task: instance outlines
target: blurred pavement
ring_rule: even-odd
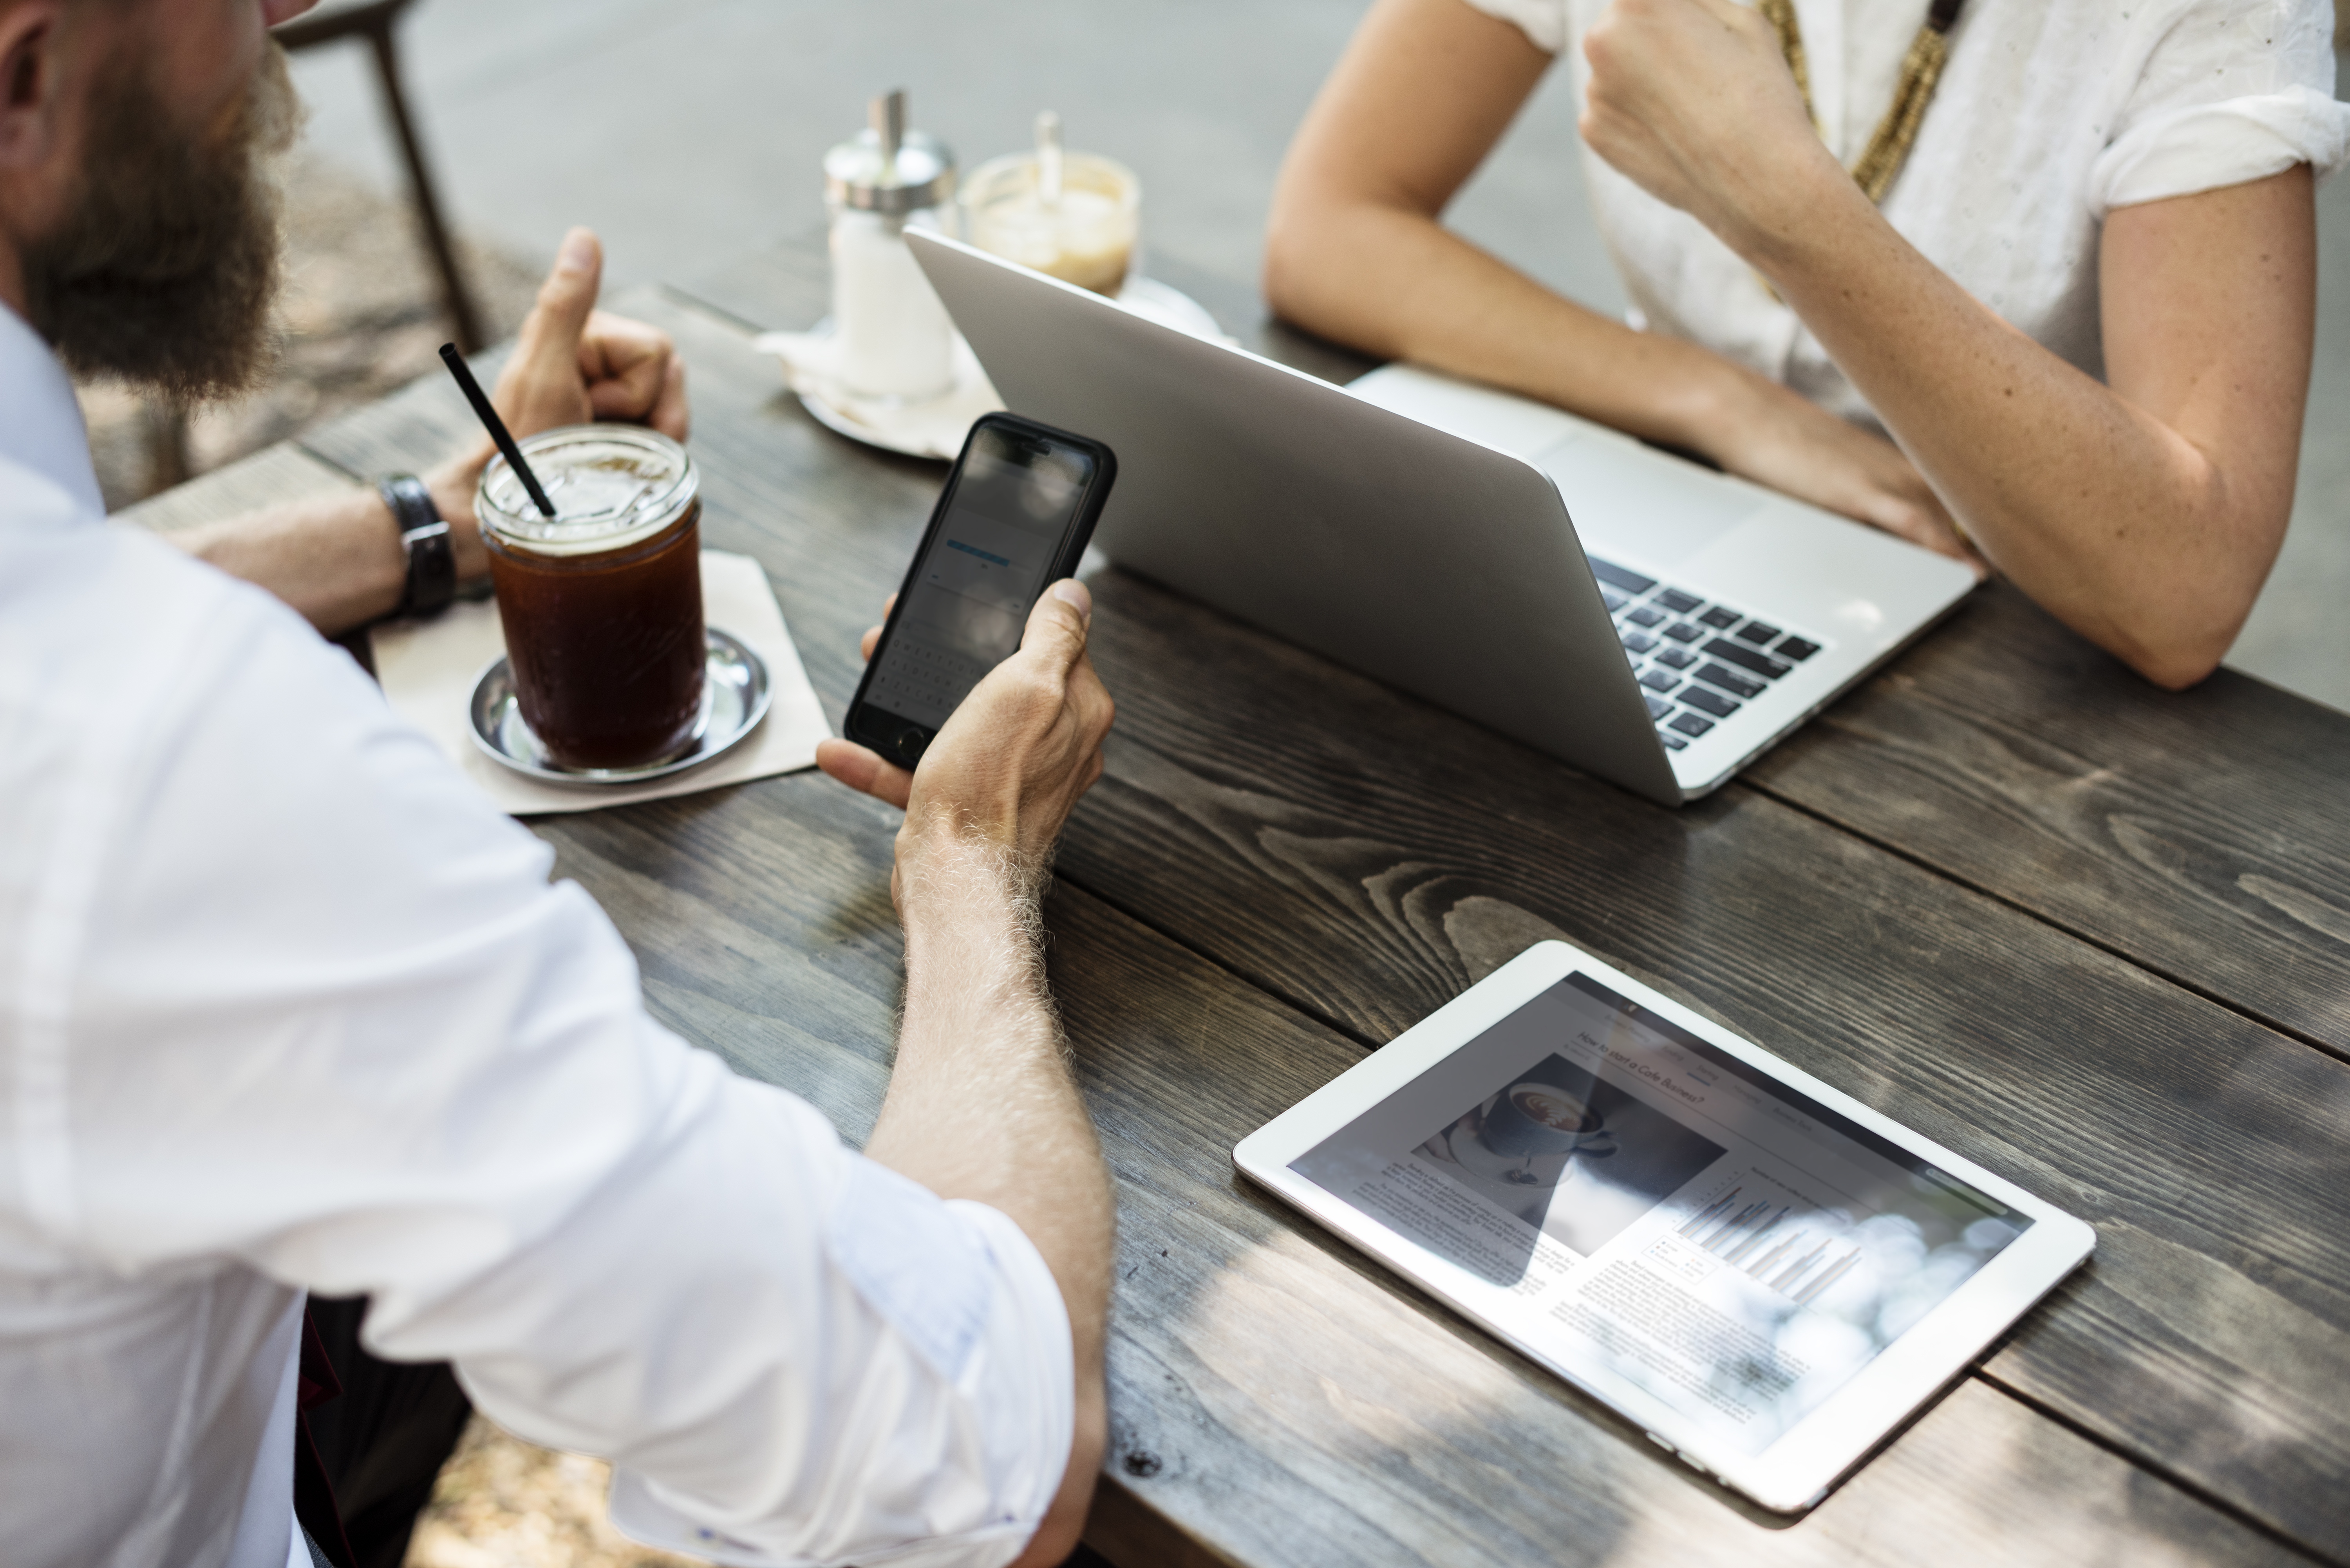
[[[605,238],[615,286],[689,275],[713,258],[807,233],[824,222],[819,161],[826,148],[862,126],[867,97],[899,85],[910,89],[914,123],[948,141],[964,168],[1025,145],[1035,110],[1057,109],[1072,147],[1112,155],[1137,169],[1145,187],[1145,250],[1253,282],[1274,178],[1286,140],[1365,6],[1362,0],[442,0],[420,5],[403,35],[409,87],[456,227],[524,256],[549,257],[567,224],[591,223]],[[2283,556],[2230,664],[2350,711],[2350,176],[2321,188],[2321,327],[2296,514]],[[1555,72],[1503,146],[1452,209],[1456,227],[1538,278],[1599,309],[1620,310],[1623,295],[1584,211],[1565,73]],[[353,45],[298,56],[294,75],[313,109],[312,148],[391,192],[400,181],[367,57]]]

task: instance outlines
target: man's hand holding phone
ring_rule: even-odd
[[[905,934],[905,998],[891,1083],[865,1152],[942,1196],[986,1202],[1019,1224],[1050,1268],[1066,1307],[1074,1358],[1075,1433],[1059,1490],[1036,1533],[1011,1568],[1037,1568],[1065,1560],[1079,1540],[1107,1438],[1102,1351],[1116,1219],[1108,1177],[1075,1082],[1046,981],[1041,904],[1053,847],[1074,805],[1098,776],[1114,706],[1087,656],[1092,600],[1073,574],[1116,477],[1115,455],[1101,443],[1003,413],[977,421],[940,497],[901,588],[862,642],[868,667],[842,724],[847,739],[823,742],[816,760],[835,779],[905,809],[892,867],[891,892]]]
[[[1059,1488],[1037,1532],[1011,1568],[1041,1568],[1068,1556],[1083,1529],[1107,1437],[1103,1348],[1116,1215],[1109,1179],[1071,1072],[1045,980],[1039,906],[1052,848],[1074,805],[1103,771],[1101,746],[1113,720],[1113,703],[1087,658],[1091,596],[1074,577],[1049,586],[1027,616],[1019,648],[979,680],[937,730],[910,772],[846,739],[822,742],[816,760],[830,776],[907,811],[897,841],[891,891],[906,932],[906,995],[891,1083],[865,1153],[947,1198],[977,1199],[1008,1216],[1035,1245],[1063,1294],[1074,1360],[1074,1434]],[[877,626],[862,640],[869,662],[884,631]]]
[[[1113,721],[1114,705],[1087,653],[1092,601],[1084,585],[1070,577],[1048,587],[1028,617],[1019,649],[983,678],[941,727],[911,774],[852,741],[827,740],[816,755],[823,771],[854,788],[906,809],[892,892],[905,911],[903,878],[938,851],[1006,850],[1040,873],[1072,807],[1102,772],[1101,744]],[[869,659],[882,630],[878,626],[865,634],[863,650]]]

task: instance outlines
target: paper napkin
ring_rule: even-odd
[[[733,635],[757,653],[767,668],[772,705],[758,730],[723,754],[701,767],[632,786],[569,786],[542,783],[514,772],[486,756],[473,738],[467,710],[474,685],[485,668],[505,651],[501,622],[494,601],[458,602],[435,619],[380,627],[372,635],[378,679],[393,708],[429,736],[504,811],[517,815],[580,811],[682,794],[810,767],[817,742],[832,734],[762,567],[749,556],[705,550],[701,560],[706,624]]]

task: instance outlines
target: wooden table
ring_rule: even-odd
[[[1703,1564],[2350,1563],[2350,719],[2227,671],[2184,696],[2159,693],[1999,586],[1711,799],[1669,812],[1129,576],[1097,576],[1097,659],[1120,706],[1106,776],[1072,819],[1051,900],[1052,974],[1122,1201],[1107,1479],[1087,1539],[1123,1568],[1151,1563]],[[1790,1524],[1695,1479],[1607,1412],[1235,1179],[1232,1144],[1538,938],[1564,936],[2097,1226],[2097,1258],[1812,1514]],[[811,774],[536,825],[635,945],[656,1014],[745,1072],[793,1087],[861,1137],[883,1089],[902,956],[887,890],[894,814]],[[708,543],[761,559],[835,723],[856,680],[856,640],[908,562],[943,468],[865,451],[817,427],[745,341],[754,328],[805,326],[825,308],[822,250],[801,244],[619,302],[675,333],[691,365]],[[436,378],[147,508],[159,524],[433,460],[469,425],[453,389]],[[1265,352],[1341,379],[1360,364],[1263,322],[1253,295],[1159,263]]]

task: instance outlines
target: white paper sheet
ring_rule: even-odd
[[[706,765],[633,786],[567,786],[545,784],[514,772],[485,756],[472,736],[467,710],[474,684],[486,666],[505,652],[501,624],[494,601],[460,602],[434,620],[379,627],[372,637],[378,677],[392,706],[431,738],[501,809],[516,815],[579,811],[688,794],[813,766],[816,743],[832,734],[764,571],[754,559],[740,555],[705,550],[702,557],[705,621],[748,645],[766,664],[772,692],[771,706],[758,731]]]

